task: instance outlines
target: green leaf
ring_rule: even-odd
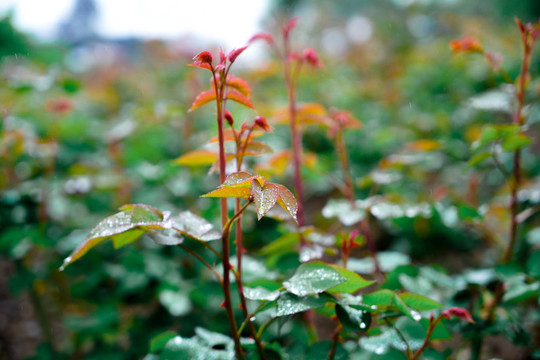
[[[330,266],[340,274],[346,281],[342,283],[327,290],[330,293],[353,293],[360,289],[367,287],[375,283],[376,281],[366,280],[356,273],[349,270],[341,266],[332,264],[328,266]]]
[[[118,249],[136,240],[146,232],[144,230],[136,229],[131,229],[133,230],[129,231],[115,235],[112,239],[113,241],[113,245],[115,249]]]
[[[260,287],[253,288],[247,287],[243,287],[244,295],[247,299],[254,300],[263,300],[272,301],[276,300],[279,296],[281,291],[277,290],[271,291],[259,286]]]
[[[278,317],[290,315],[321,307],[325,305],[326,301],[325,297],[320,295],[299,297],[293,294],[289,293],[284,293],[277,299],[277,309],[276,316]]]
[[[120,234],[130,231],[135,231],[135,234],[126,234],[120,235],[118,240],[114,241],[116,246],[121,246],[132,241],[137,237],[141,235],[138,229],[163,229],[166,227],[162,224],[163,218],[163,214],[157,209],[147,205],[133,205],[129,204],[120,208],[121,212],[115,214],[103,220],[89,233],[84,242],[79,245],[65,260],[60,270],[62,270],[68,265],[77,260],[92,248],[104,241],[110,238],[114,238]]]
[[[349,332],[361,332],[366,331],[369,327],[371,323],[371,314],[366,311],[356,309],[352,307],[336,304],[335,308],[336,314],[339,320],[345,329]]]
[[[155,336],[150,340],[149,351],[152,353],[158,352],[162,350],[165,346],[168,341],[176,336],[176,333],[172,331],[166,331]]]
[[[294,275],[287,281],[283,283],[283,284],[288,291],[298,296],[303,296],[321,293],[329,289],[346,281],[346,278],[342,277],[339,272],[328,265],[320,262],[311,262],[300,265]]]
[[[420,312],[432,310],[444,307],[439,303],[426,297],[420,295],[409,293],[401,293],[397,296],[410,308]]]
[[[395,295],[393,291],[386,289],[382,289],[384,290],[379,290],[369,294],[364,295],[363,300],[364,304],[368,305],[375,306],[381,310],[386,310],[390,306]]]
[[[532,143],[532,139],[522,134],[513,134],[505,139],[502,143],[502,146],[503,150],[510,152],[520,149],[531,144]]]
[[[209,241],[216,240],[221,238],[221,234],[217,231],[213,231],[213,225],[207,221],[203,218],[189,211],[184,211],[179,214],[177,218],[173,218],[173,226],[176,230],[185,235],[200,241]]]
[[[472,150],[477,149],[482,147],[490,143],[499,139],[500,135],[498,130],[495,126],[491,125],[488,125],[483,128],[481,133],[479,139],[474,142],[472,148],[474,149]]]
[[[175,291],[166,289],[160,292],[159,295],[159,300],[162,305],[168,310],[171,315],[176,316],[180,316],[188,314],[192,309],[192,305],[187,295],[182,292],[177,290]]]
[[[491,157],[493,155],[488,151],[484,151],[474,155],[468,162],[468,166],[471,167],[473,167],[483,162]]]

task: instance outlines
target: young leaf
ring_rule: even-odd
[[[283,284],[288,291],[298,296],[303,296],[321,293],[329,289],[346,281],[346,279],[339,274],[339,272],[328,265],[320,262],[311,262],[300,265],[293,276]]]
[[[237,188],[235,187],[243,188],[247,188],[251,187],[253,178],[257,180],[261,186],[264,185],[265,181],[264,177],[260,176],[255,176],[249,173],[245,172],[237,172],[228,176],[225,180],[220,186],[220,188],[226,187],[231,188]]]
[[[269,183],[264,184],[262,187],[259,182],[254,178],[252,181],[252,189],[251,193],[253,196],[254,203],[256,207],[257,211],[258,220],[260,220],[270,209],[274,207],[280,195],[278,194],[280,193],[279,189],[275,184]]]
[[[204,166],[213,164],[218,158],[218,154],[213,151],[202,149],[197,149],[184,154],[171,162],[177,165],[190,166]]]
[[[241,78],[237,77],[233,75],[228,75],[227,80],[227,85],[231,88],[236,90],[242,94],[249,98],[251,90],[249,85],[248,82]]]
[[[273,152],[272,148],[266,144],[262,142],[256,141],[250,141],[246,148],[246,155],[260,155],[264,154],[271,153]]]
[[[275,184],[279,190],[279,196],[277,201],[280,206],[297,222],[297,218],[298,204],[296,199],[292,193],[284,186],[279,184]]]
[[[207,197],[226,198],[230,197],[241,198],[249,199],[251,194],[251,188],[227,187],[222,187],[224,188],[219,188],[206,194],[202,195],[202,197]]]
[[[230,89],[227,93],[227,99],[234,101],[249,108],[253,109],[253,105],[250,99],[246,96],[240,92],[234,89]],[[214,98],[215,100],[215,95]]]
[[[216,100],[216,94],[214,90],[209,90],[201,92],[197,97],[196,97],[189,110],[187,111],[190,112],[197,108],[202,106],[212,101]]]

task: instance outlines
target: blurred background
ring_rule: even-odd
[[[485,48],[504,55],[503,67],[513,78],[519,73],[521,45],[514,18],[535,22],[540,16],[539,0],[339,0],[194,1],[2,0],[0,11],[0,269],[0,359],[136,359],[148,353],[149,339],[167,329],[190,337],[196,325],[227,332],[222,313],[220,289],[200,265],[176,248],[157,247],[148,238],[115,252],[110,244],[103,244],[63,272],[57,271],[63,259],[82,241],[94,225],[126,203],[143,203],[174,212],[187,208],[218,224],[216,202],[198,196],[216,187],[217,175],[207,175],[208,168],[177,167],[172,160],[205,144],[216,132],[211,108],[186,113],[195,96],[209,85],[206,75],[187,65],[198,51],[241,48],[255,32],[265,31],[278,36],[282,25],[293,15],[300,19],[292,40],[299,50],[310,46],[318,51],[325,68],[301,75],[298,100],[346,110],[362,121],[363,128],[346,134],[358,199],[381,193],[404,208],[429,203],[429,220],[419,210],[408,215],[399,212],[379,213],[377,249],[402,254],[399,263],[437,263],[452,273],[492,266],[497,260],[496,245],[504,241],[507,225],[504,178],[493,165],[474,169],[466,164],[472,156],[470,148],[485,123],[510,121],[512,95],[481,57],[451,56],[449,41],[466,36],[476,37]],[[233,107],[236,120],[252,119],[257,113],[270,118],[288,101],[279,65],[263,43],[251,46],[239,59],[233,70],[251,83],[256,112]],[[304,172],[310,205],[307,222],[330,232],[333,222],[320,214],[329,198],[340,196],[331,180],[340,177],[333,145],[323,128],[307,127],[304,142],[306,152],[318,158]],[[246,248],[256,258],[260,248],[289,231],[276,220],[264,219],[257,224],[246,215]],[[540,202],[538,153],[540,146],[537,135],[531,148],[523,156],[528,178],[521,201],[534,205]],[[276,132],[263,139],[276,151],[288,148],[288,128],[276,126]],[[528,236],[521,253],[540,243],[538,219],[525,224]],[[263,168],[266,158],[250,164],[290,187],[292,173]],[[294,270],[299,262],[292,254],[281,254],[280,271]],[[530,108],[531,134],[539,133],[540,113],[537,105]],[[538,50],[531,65],[532,80],[540,69]],[[530,89],[538,97],[540,82],[532,81]],[[271,271],[278,267],[276,258],[264,264]],[[511,164],[511,154],[502,154],[501,163]],[[482,218],[482,226],[471,220]]]

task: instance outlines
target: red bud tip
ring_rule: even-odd
[[[290,32],[291,31],[296,27],[298,20],[297,18],[291,18],[286,25],[283,30],[283,37],[286,38],[289,36]]]
[[[226,307],[225,306],[225,301],[223,301],[220,305],[219,307],[222,308]]]
[[[266,132],[272,132],[273,130],[272,126],[270,126],[265,118],[261,116],[256,116],[255,119],[255,126]]]
[[[61,97],[63,98],[52,99],[46,102],[46,109],[52,113],[57,115],[61,115],[66,113],[72,110],[73,108],[72,101],[67,98],[65,98]]]
[[[250,44],[255,41],[258,40],[263,40],[269,43],[273,43],[274,41],[272,35],[271,35],[267,33],[258,33],[250,38],[248,42],[248,44]]]
[[[454,40],[450,42],[450,46],[451,50],[455,53],[462,52],[483,52],[482,47],[480,43],[475,39],[470,37],[463,37],[463,38],[456,40]]]
[[[465,309],[457,307],[452,307],[442,312],[441,316],[445,318],[450,319],[452,315],[453,316],[462,320],[464,320],[471,323],[475,323],[471,316],[469,312]]]
[[[227,122],[230,126],[233,126],[234,122],[234,120],[232,114],[228,111],[226,109],[225,114],[225,118]]]
[[[207,64],[211,65],[213,61],[213,58],[210,52],[206,51],[203,51],[196,55],[193,59],[194,60],[196,65]]]
[[[238,56],[248,47],[246,46],[242,47],[241,48],[232,50],[228,55],[228,58],[231,63],[235,61]]]
[[[322,68],[323,66],[322,62],[321,62],[317,53],[314,49],[308,48],[306,48],[303,52],[303,57],[302,55],[303,60],[307,62],[310,65],[315,68]]]
[[[227,58],[223,49],[224,48],[220,48],[219,57],[220,55],[220,64],[225,64]]]

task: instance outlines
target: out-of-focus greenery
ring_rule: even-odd
[[[177,247],[158,247],[148,237],[116,251],[106,242],[62,272],[57,271],[63,259],[82,241],[93,226],[126,203],[144,203],[169,211],[189,209],[218,224],[218,202],[199,196],[218,186],[217,175],[207,175],[207,168],[184,168],[171,163],[180,155],[201,146],[217,133],[212,110],[187,113],[190,103],[208,84],[208,79],[186,65],[199,50],[153,42],[130,48],[121,43],[98,43],[67,51],[66,60],[57,61],[64,53],[57,48],[38,46],[12,28],[9,16],[0,22],[0,266],[7,273],[0,282],[0,296],[10,309],[24,303],[26,310],[0,311],[0,357],[44,359],[135,359],[162,347],[155,336],[167,331],[189,338],[203,327],[219,333],[228,333],[219,285],[205,267]],[[507,180],[499,168],[511,169],[512,153],[498,150],[499,158],[469,165],[484,125],[511,123],[513,93],[479,56],[452,55],[447,43],[466,34],[479,39],[485,48],[504,54],[503,66],[513,79],[520,73],[520,36],[510,14],[534,21],[540,14],[538,1],[494,1],[488,6],[472,1],[371,1],[278,1],[274,8],[291,10],[300,20],[295,40],[319,50],[325,69],[303,73],[299,85],[298,100],[347,110],[362,121],[363,128],[345,133],[357,199],[372,201],[371,216],[380,260],[386,272],[383,288],[426,295],[446,305],[469,308],[477,321],[473,326],[451,321],[447,326],[460,344],[442,342],[425,352],[425,359],[466,358],[470,347],[484,337],[484,353],[505,358],[539,358],[539,331],[540,228],[538,214],[534,212],[521,223],[514,262],[497,265],[508,236],[509,221]],[[317,157],[315,163],[303,169],[308,202],[308,223],[329,234],[349,229],[329,214],[340,215],[340,195],[335,186],[341,177],[334,146],[322,127],[306,127],[303,148]],[[254,265],[245,267],[245,278],[260,276],[262,268],[269,279],[289,279],[300,263],[294,248],[270,252],[263,247],[285,237],[290,229],[277,221],[266,218],[256,223],[252,214],[244,217],[245,245]],[[528,134],[534,142],[522,152],[525,180],[520,195],[520,210],[537,209],[540,199],[539,127],[540,63],[539,45],[532,58],[527,111]],[[248,64],[240,74],[251,83],[256,111],[270,119],[288,103],[279,65],[265,52],[260,65]],[[309,358],[328,353],[331,330],[320,330],[321,342],[308,345],[308,335],[299,322],[292,321],[269,329],[269,340],[291,358]],[[377,359],[403,356],[388,340],[382,356],[369,350],[369,344],[344,342],[336,351],[342,358]],[[508,288],[494,322],[484,321],[482,310],[501,282]],[[290,147],[287,127],[276,125],[275,131],[262,139],[276,151]],[[359,250],[349,259],[349,268],[369,277],[372,271],[364,250]],[[257,114],[231,107],[238,122]],[[270,175],[291,188],[291,172]],[[84,73],[69,67],[79,60],[90,64]],[[266,20],[269,32],[283,19],[270,16]],[[359,29],[372,32],[370,38],[357,37]],[[404,321],[395,326],[403,331],[412,325]],[[262,166],[267,158],[251,163]],[[335,260],[336,252],[325,255]]]

